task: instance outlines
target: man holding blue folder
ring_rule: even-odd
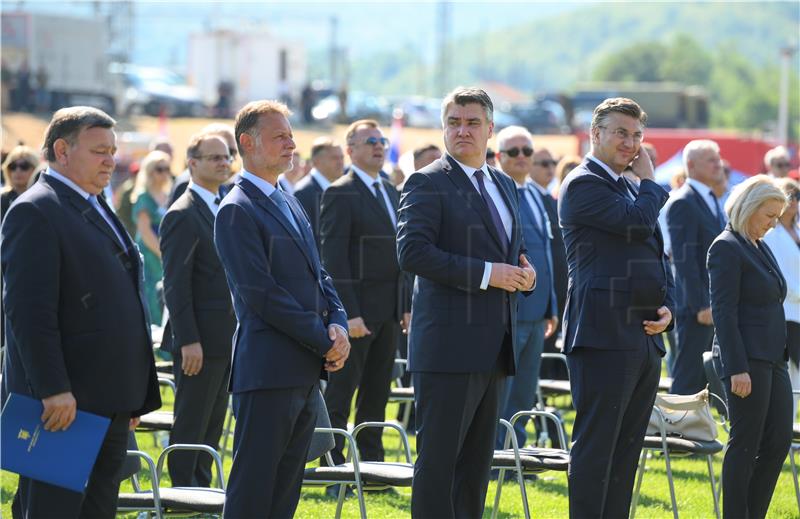
[[[42,401],[44,429],[51,431],[67,430],[75,418],[77,409],[108,417],[111,421],[83,494],[21,476],[18,494],[24,517],[114,517],[119,486],[116,475],[125,458],[128,428],[134,426],[139,416],[161,406],[149,331],[148,315],[142,292],[142,269],[137,248],[101,194],[109,182],[115,165],[115,121],[102,111],[87,107],[72,107],[56,111],[45,133],[44,156],[50,165],[39,181],[12,205],[1,227],[7,352],[4,382],[6,392],[26,394]],[[59,459],[51,460],[54,470],[58,470]]]

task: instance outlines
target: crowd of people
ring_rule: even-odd
[[[765,156],[766,175],[755,175],[731,189],[717,143],[702,139],[685,145],[682,171],[669,192],[654,181],[655,150],[645,142],[646,111],[631,99],[609,98],[593,111],[590,153],[556,159],[524,127],[510,126],[496,133],[496,152],[487,147],[494,133],[492,100],[478,88],[458,88],[443,98],[442,115],[444,150],[431,143],[414,150],[414,174],[386,173],[388,141],[378,121],[358,119],[349,126],[342,142],[320,136],[305,156],[296,146],[284,103],[256,101],[239,110],[233,125],[215,123],[191,137],[179,175],[171,171],[174,150],[167,141],[155,141],[131,179],[112,192],[108,186],[115,166],[115,121],[98,109],[74,107],[56,111],[46,131],[42,152],[18,145],[3,159],[2,248],[5,356],[3,390],[28,394],[43,401],[46,430],[68,429],[78,408],[113,419],[83,495],[21,477],[14,510],[25,517],[113,515],[128,431],[142,414],[160,406],[150,325],[165,325],[160,351],[170,354],[177,387],[170,443],[202,443],[218,448],[230,392],[235,416],[234,459],[227,487],[225,517],[291,517],[297,507],[304,467],[318,412],[328,412],[332,427],[384,420],[396,355],[406,358],[414,391],[417,450],[411,505],[412,517],[482,516],[493,452],[505,439],[497,421],[535,406],[539,376],[569,378],[576,415],[569,473],[569,512],[572,517],[620,517],[628,514],[635,470],[667,350],[673,393],[694,394],[706,386],[701,353],[713,350],[730,410],[731,434],[723,468],[723,509],[726,516],[764,517],[791,439],[793,388],[800,388],[800,239],[797,214],[800,184],[788,178],[789,153],[780,146]],[[180,452],[167,461],[174,486],[209,486],[212,460]],[[361,458],[384,460],[381,432],[359,436]],[[570,373],[540,363],[542,352],[564,351]],[[529,442],[524,421],[514,429],[520,446]],[[342,443],[332,449],[333,463],[345,462]]]

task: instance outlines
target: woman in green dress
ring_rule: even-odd
[[[159,226],[167,208],[168,195],[172,180],[170,165],[171,160],[169,155],[160,151],[152,151],[142,161],[131,196],[132,210],[132,219],[136,227],[135,240],[144,258],[144,287],[150,315],[151,323],[160,326],[162,322],[162,303],[158,295],[156,286],[163,276],[163,272],[158,235]]]

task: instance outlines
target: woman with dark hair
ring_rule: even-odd
[[[772,228],[787,206],[786,196],[773,180],[765,175],[757,175],[741,183],[734,189],[724,207],[730,223],[710,246],[707,259],[710,282],[710,299],[715,330],[714,347],[720,354],[722,369],[720,374],[726,389],[731,429],[723,465],[723,515],[727,518],[762,518],[766,516],[773,492],[792,440],[792,396],[787,364],[786,330],[783,303],[787,293],[787,285],[774,255],[762,238]]]

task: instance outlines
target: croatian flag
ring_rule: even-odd
[[[403,119],[402,110],[396,109],[393,113],[393,118],[391,128],[391,134],[390,141],[391,143],[389,153],[389,160],[392,166],[396,167],[399,161],[400,155],[401,154],[400,149],[403,125]]]

